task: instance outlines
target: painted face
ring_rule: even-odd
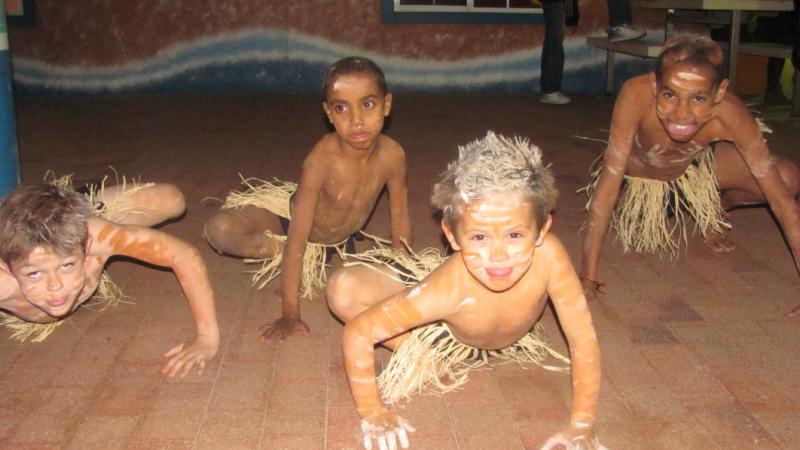
[[[382,94],[372,75],[355,73],[339,76],[335,81],[327,94],[327,99],[323,106],[328,118],[335,128],[337,133],[344,142],[353,149],[369,149],[376,141],[382,130],[385,117],[389,115],[391,108],[392,94]]]
[[[513,195],[507,196],[495,196],[470,202],[458,221],[454,235],[446,226],[445,233],[454,249],[459,250],[466,266],[471,275],[490,291],[501,292],[510,289],[527,273],[531,266],[536,247],[542,243],[547,227],[541,233],[535,221],[532,203],[523,200],[521,195]]]
[[[703,66],[694,67],[684,63],[675,63],[665,66],[662,75],[662,79],[656,81],[655,89],[656,95],[656,114],[671,139],[678,142],[689,142],[713,116],[714,108],[724,96],[728,80],[723,81],[716,89],[713,84],[713,73],[711,68]]]
[[[79,246],[67,255],[58,255],[48,248],[40,246],[35,248],[24,260],[12,262],[10,268],[12,273],[18,281],[22,293],[29,302],[50,316],[60,318],[65,316],[74,311],[79,296],[85,284],[84,261],[85,254]]]

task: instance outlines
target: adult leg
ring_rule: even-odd
[[[97,201],[111,206],[118,198],[121,193],[125,198],[121,200],[124,211],[113,213],[109,220],[124,225],[153,226],[170,219],[178,217],[184,213],[186,205],[182,192],[175,185],[163,183],[159,183],[129,192],[123,193],[123,187],[119,185],[105,187],[97,192]],[[132,185],[126,186],[129,190]]]
[[[545,34],[542,51],[541,62],[541,66],[540,89],[542,93],[549,93],[561,91],[561,86],[563,74],[564,60],[564,50],[563,46],[564,34],[565,8],[563,1],[546,1],[542,3],[545,27]]]
[[[269,231],[277,235],[284,235],[278,216],[265,209],[252,206],[246,206],[240,209],[229,209],[221,210],[209,219],[204,226],[204,237],[214,249],[224,254],[255,259],[270,258],[282,251],[284,243],[271,238],[264,232]]]
[[[405,288],[405,284],[390,277],[390,269],[379,266],[366,266],[357,265],[341,268],[332,274],[328,279],[326,299],[331,310],[340,320],[347,323],[363,311]],[[408,337],[408,332],[382,343],[389,348],[394,349]]]
[[[610,28],[622,25],[632,25],[632,13],[629,0],[607,0],[608,13],[609,17],[609,24]]]

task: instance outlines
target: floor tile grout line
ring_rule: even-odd
[[[211,400],[217,388],[217,384],[224,366],[230,345],[233,340],[231,336],[236,325],[239,321],[246,306],[241,303],[247,303],[248,306],[252,301],[252,297],[250,302],[241,302],[234,318],[231,322],[227,331],[228,338],[225,340],[225,344],[219,353],[220,353],[219,364],[210,390],[206,399],[200,421],[195,432],[190,448],[194,449],[197,445],[202,427],[207,417],[210,406]]]

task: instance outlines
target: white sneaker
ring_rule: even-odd
[[[623,24],[610,28],[608,31],[608,38],[609,42],[617,42],[638,39],[646,35],[646,31],[638,29],[628,24]]]
[[[540,99],[541,103],[557,105],[567,104],[571,102],[570,98],[559,91],[554,92],[541,94]]]

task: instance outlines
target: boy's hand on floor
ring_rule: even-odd
[[[378,445],[378,450],[396,450],[398,442],[401,448],[408,448],[409,444],[408,438],[408,434],[416,431],[407,421],[391,411],[383,410],[382,412],[363,419],[361,422],[361,428],[363,436],[363,445],[366,450],[373,450],[373,439]]]
[[[197,374],[199,375],[203,373],[206,361],[210,360],[216,355],[220,340],[205,336],[198,336],[195,340],[188,345],[182,343],[174,347],[162,356],[168,359],[162,368],[161,373],[171,377],[178,375],[182,378],[186,376],[193,367],[197,367]]]
[[[299,318],[281,316],[283,317],[272,323],[261,326],[259,331],[261,335],[260,338],[262,342],[281,342],[286,338],[294,334],[300,334],[305,336],[309,335],[310,331],[309,327]]]
[[[571,425],[569,429],[553,436],[547,440],[540,450],[549,450],[558,448],[562,448],[566,450],[608,450],[599,443],[594,433],[594,428],[588,425],[582,426],[577,426]]]

